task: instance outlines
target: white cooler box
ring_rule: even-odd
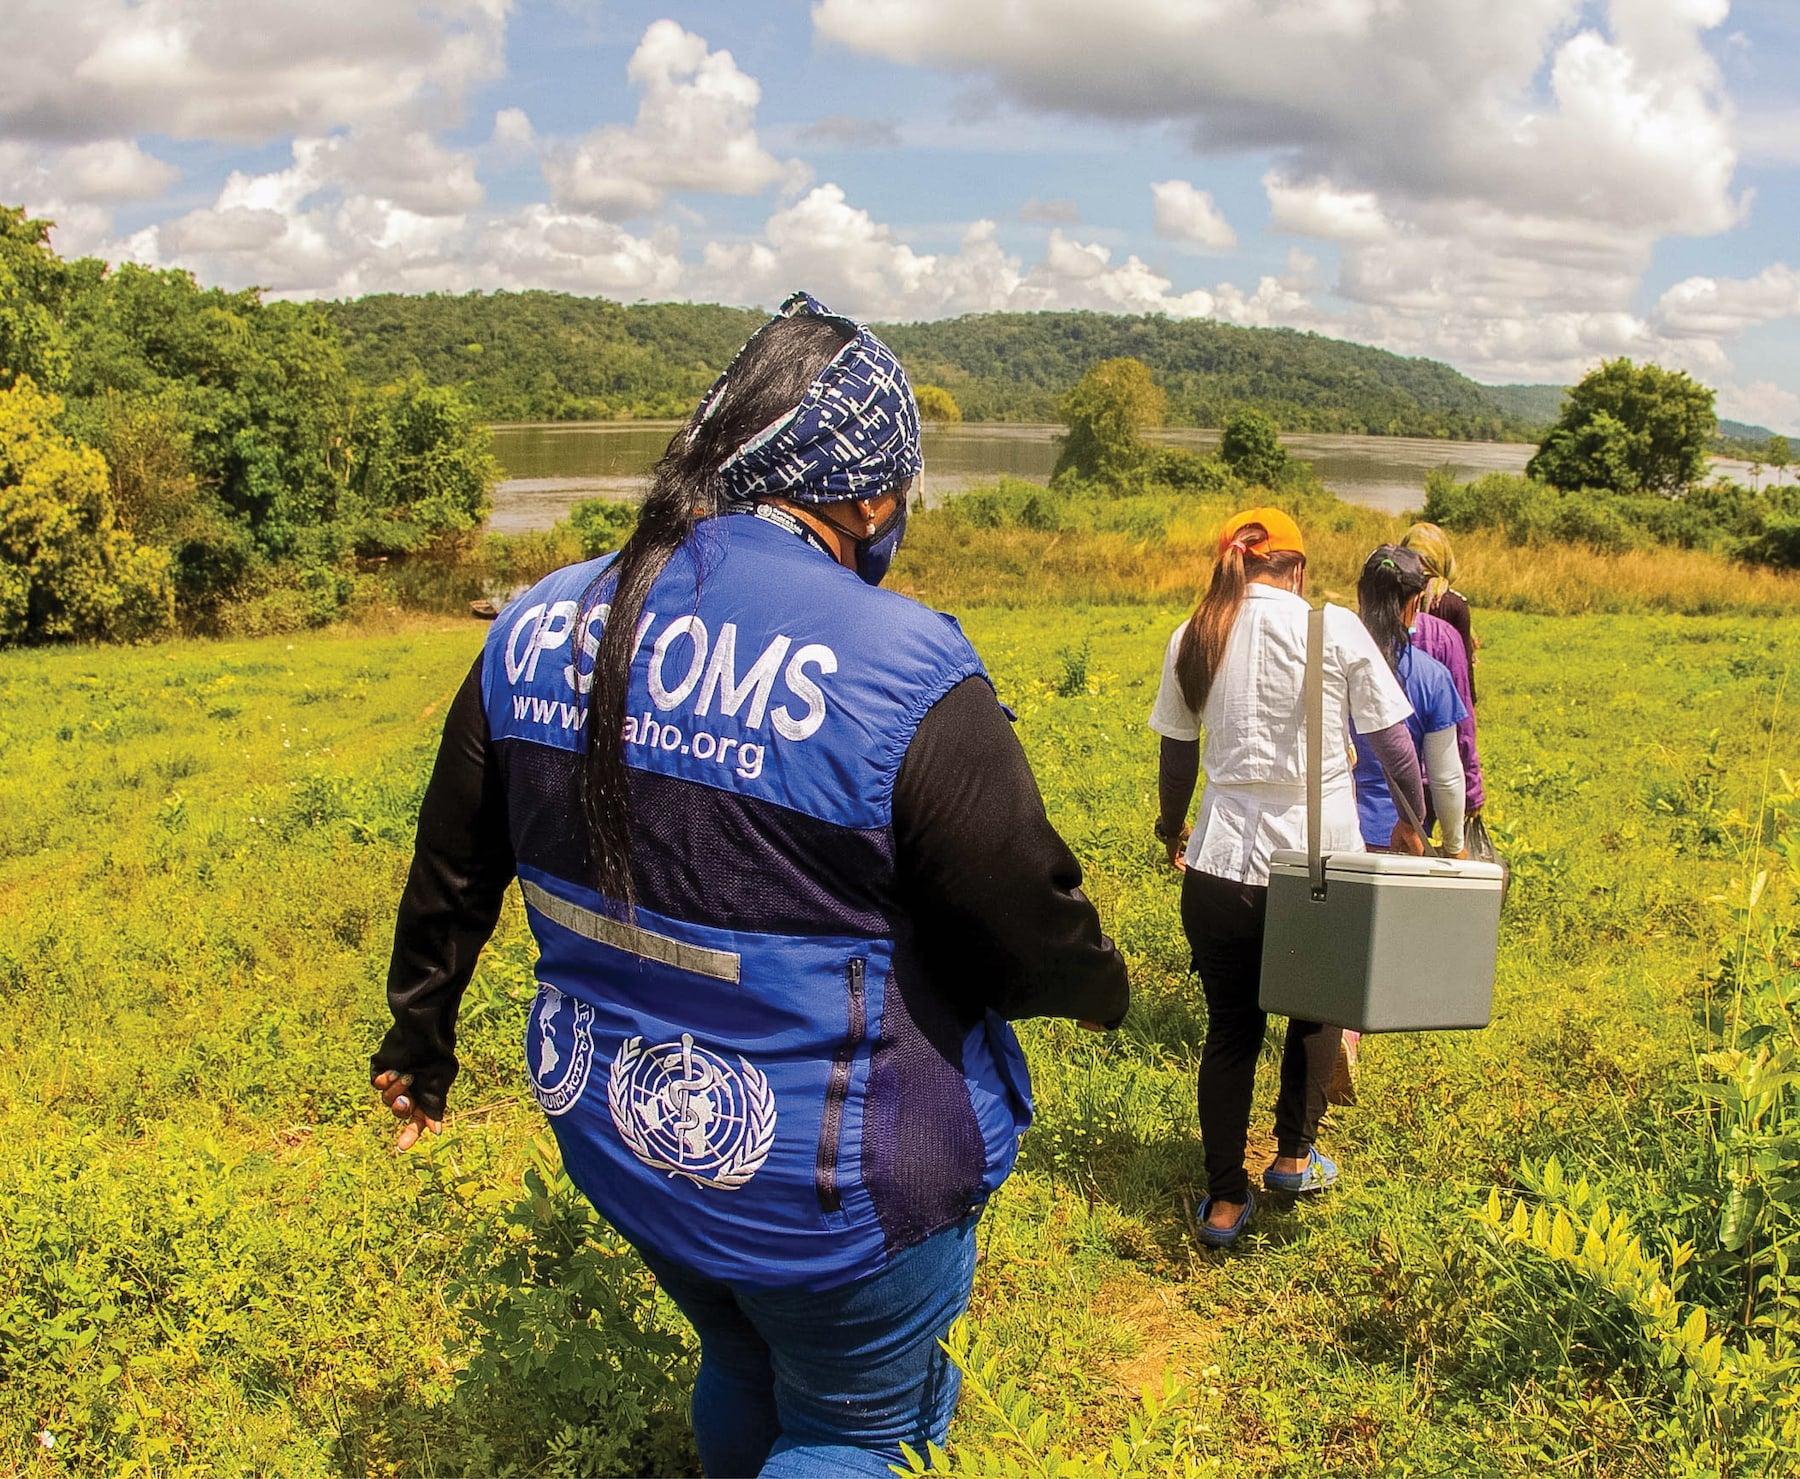
[[[1483,1028],[1490,1020],[1504,873],[1496,863],[1383,853],[1346,853],[1325,856],[1323,898],[1314,898],[1307,852],[1282,850],[1273,854],[1259,994],[1263,1010],[1367,1033]]]

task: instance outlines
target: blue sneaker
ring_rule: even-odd
[[[1247,1187],[1245,1204],[1233,1224],[1224,1228],[1208,1226],[1207,1217],[1214,1199],[1210,1196],[1204,1198],[1196,1215],[1196,1231],[1200,1241],[1211,1247],[1223,1248],[1231,1246],[1245,1229],[1255,1207],[1254,1194]]]
[[[1333,1185],[1340,1171],[1334,1162],[1320,1154],[1315,1147],[1310,1149],[1306,1165],[1300,1172],[1277,1172],[1273,1162],[1263,1173],[1264,1188],[1274,1191],[1299,1194],[1323,1191]]]

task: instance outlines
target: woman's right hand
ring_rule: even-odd
[[[1419,831],[1403,819],[1396,823],[1391,835],[1390,846],[1392,852],[1421,856],[1426,855],[1427,847],[1425,839]]]
[[[442,1122],[428,1117],[416,1106],[411,1094],[413,1075],[396,1073],[390,1070],[375,1076],[372,1082],[387,1107],[396,1117],[404,1122],[395,1143],[396,1151],[405,1152],[416,1143],[422,1133],[428,1129],[434,1134],[442,1134]]]
[[[1163,838],[1169,867],[1177,871],[1185,871],[1185,853],[1191,834],[1191,826],[1184,826],[1179,836],[1173,839]]]

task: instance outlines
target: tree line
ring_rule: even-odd
[[[132,639],[182,625],[205,630],[235,606],[262,601],[289,625],[332,619],[352,598],[360,562],[410,552],[480,525],[499,474],[482,419],[461,392],[416,374],[371,381],[353,373],[332,320],[308,305],[262,302],[259,292],[203,288],[186,272],[60,258],[49,246],[50,223],[0,206],[0,643],[63,637]]]
[[[1249,329],[1210,321],[1078,312],[976,314],[942,322],[877,325],[918,382],[941,386],[967,420],[1048,422],[1058,419],[1058,402],[1096,361],[1129,357],[1148,365],[1167,395],[1170,424],[1220,427],[1240,408],[1262,409],[1287,430],[1483,439],[1534,439],[1549,416],[1522,416],[1500,390],[1480,385],[1442,364],[1287,329]],[[702,304],[631,305],[542,291],[464,294],[380,295],[319,306],[343,336],[352,370],[374,384],[415,374],[460,389],[486,418],[498,421],[682,416],[763,318],[762,312]]]

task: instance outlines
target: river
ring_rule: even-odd
[[[577,501],[594,497],[637,498],[645,477],[679,422],[638,421],[499,425],[493,428],[495,453],[507,475],[496,491],[489,529],[513,534],[552,526]],[[1395,513],[1421,507],[1426,472],[1447,465],[1462,480],[1492,471],[1521,472],[1536,449],[1530,444],[1319,434],[1293,434],[1282,437],[1292,456],[1311,463],[1322,482],[1347,501]],[[927,506],[1002,475],[1045,483],[1054,466],[1059,425],[984,423],[925,428],[923,497]],[[1218,444],[1218,431],[1176,428],[1152,433],[1153,439],[1175,446],[1209,451]],[[1746,464],[1719,461],[1714,469],[1747,481]]]

